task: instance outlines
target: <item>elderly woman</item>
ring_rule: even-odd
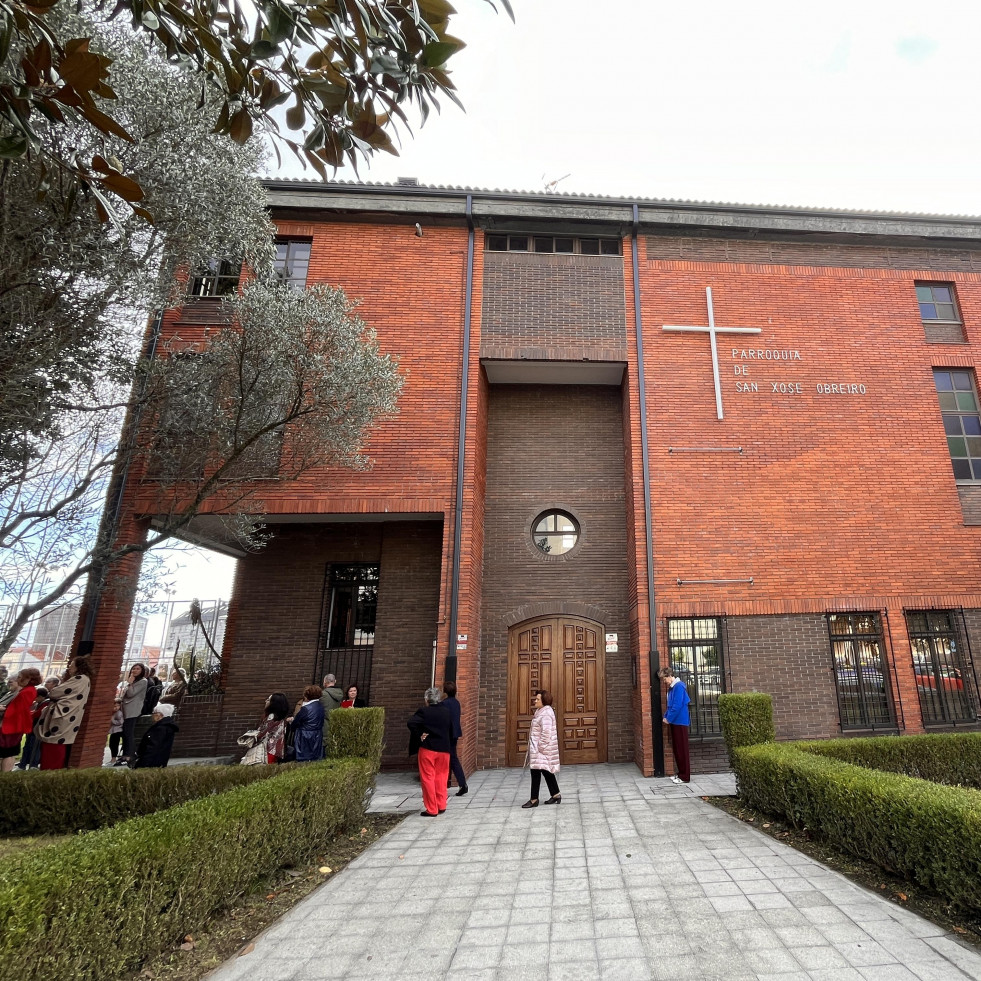
[[[0,712],[2,716],[0,723],[0,769],[4,772],[11,772],[14,766],[14,757],[19,753],[24,735],[30,732],[32,727],[31,708],[35,700],[37,688],[41,683],[41,675],[36,668],[26,668],[21,670],[9,684],[8,690],[0,702]]]
[[[435,817],[444,812],[447,804],[447,789],[449,774],[452,726],[452,719],[449,709],[440,702],[441,694],[438,688],[430,687],[424,693],[425,706],[417,710],[407,723],[410,733],[410,754],[418,750],[418,764],[425,808],[420,814],[425,817]]]
[[[93,672],[89,658],[82,656],[71,659],[62,680],[48,690],[48,703],[41,712],[35,731],[40,744],[40,766],[41,770],[62,769],[67,765],[69,755],[79,729],[86,704],[90,694]]]
[[[539,806],[540,783],[543,774],[551,796],[544,804],[561,804],[561,797],[555,775],[560,768],[557,726],[554,711],[552,707],[553,699],[550,692],[537,689],[533,704],[535,711],[529,731],[527,755],[525,765],[531,765],[531,798],[521,806],[526,809]]]
[[[173,717],[174,705],[157,703],[152,714],[153,723],[147,730],[140,742],[134,768],[161,768],[167,766],[172,752],[174,740],[179,728]]]
[[[123,755],[114,765],[128,764],[132,759],[136,750],[135,741],[136,726],[141,713],[148,685],[146,668],[141,664],[135,664],[129,671],[127,683],[121,693],[123,704],[124,723],[123,732]]]
[[[185,670],[174,666],[171,670],[168,683],[163,688],[159,702],[165,704],[175,705],[175,712],[182,701],[187,689],[187,678]]]
[[[304,691],[301,705],[292,718],[287,720],[292,726],[296,762],[313,761],[322,759],[324,754],[323,739],[324,709],[320,701],[322,690],[318,685],[310,685]]]

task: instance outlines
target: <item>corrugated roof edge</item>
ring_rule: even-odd
[[[513,189],[479,188],[461,185],[438,185],[345,181],[311,181],[298,178],[265,178],[261,183],[271,188],[277,185],[316,188],[335,187],[353,190],[388,191],[404,194],[470,194],[540,200],[563,200],[624,205],[648,205],[697,210],[724,210],[795,215],[846,216],[864,218],[941,220],[981,223],[981,216],[965,214],[877,211],[815,206],[799,206],[682,200],[589,194],[574,192],[539,192]]]

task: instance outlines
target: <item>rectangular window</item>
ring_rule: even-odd
[[[717,618],[673,618],[668,620],[669,657],[672,672],[685,683],[690,698],[691,734],[704,736],[721,734],[718,710],[718,697],[724,690],[723,649],[721,635],[721,620]]]
[[[319,685],[326,674],[334,674],[340,687],[345,690],[350,685],[358,685],[359,695],[369,702],[380,567],[375,564],[352,563],[327,565],[317,658],[314,670],[314,682]]]
[[[211,260],[191,278],[187,294],[192,297],[220,297],[236,293],[241,273],[241,262],[232,260],[215,258]]]
[[[967,370],[945,369],[934,369],[934,378],[955,479],[960,480],[981,480],[981,418],[976,390],[972,372]]]
[[[924,283],[920,282],[915,285],[916,292],[921,318],[925,322],[961,323],[957,309],[954,288],[952,283]]]
[[[311,241],[286,240],[276,242],[276,255],[274,263],[275,272],[280,278],[298,291],[302,291],[306,285],[308,271],[311,252]]]
[[[522,252],[573,254],[596,256],[620,256],[622,249],[622,241],[618,238],[577,237],[538,235],[532,236],[517,234],[487,234],[485,240],[486,251],[503,252],[509,251]]]
[[[970,695],[970,688],[960,653],[953,614],[950,610],[906,611],[907,627],[910,639],[917,690],[924,725],[951,725],[976,722]]]
[[[859,729],[896,728],[886,667],[880,617],[878,613],[828,614],[828,622],[842,730]]]

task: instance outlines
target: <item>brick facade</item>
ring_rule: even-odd
[[[608,759],[634,760],[646,775],[659,769],[660,690],[651,686],[650,652],[664,664],[669,617],[722,616],[726,625],[726,687],[772,692],[780,738],[822,738],[840,731],[826,613],[867,610],[881,615],[898,730],[923,730],[904,610],[964,609],[971,650],[981,650],[981,506],[978,485],[954,482],[932,370],[981,368],[981,221],[642,203],[575,197],[274,182],[269,191],[280,234],[312,240],[309,279],[343,286],[407,375],[398,414],[375,428],[365,448],[375,463],[368,473],[329,469],[288,485],[272,481],[259,490],[275,537],[267,549],[240,561],[226,636],[225,690],[217,739],[225,747],[253,721],[272,683],[293,693],[311,676],[326,562],[375,560],[382,566],[371,701],[388,709],[386,765],[401,765],[404,721],[430,677],[435,638],[437,680],[455,651],[465,733],[460,752],[467,768],[502,765],[506,743],[507,629],[533,616],[565,613],[591,618],[621,639],[606,665]],[[639,310],[635,310],[631,236],[624,237],[622,257],[484,252],[484,229],[609,236],[637,228]],[[548,506],[569,509],[583,524],[583,545],[567,557],[535,554],[529,523]],[[920,281],[954,283],[963,324],[955,330],[921,322],[914,287]],[[712,288],[716,327],[758,328],[759,334],[717,334],[723,419],[718,417],[707,333],[663,331],[663,325],[706,326],[706,287]],[[98,629],[107,678],[122,649],[124,630],[106,610]],[[462,379],[467,378],[459,556],[455,555]],[[695,769],[716,769],[723,751],[717,738],[693,741]],[[153,507],[152,497],[134,480],[126,504],[133,529]],[[468,363],[464,363],[469,220],[475,225]],[[207,317],[170,312],[165,327],[191,339]],[[647,417],[649,470],[645,473],[641,413]],[[650,528],[645,516],[645,483],[652,499]],[[653,577],[654,632],[648,574]]]

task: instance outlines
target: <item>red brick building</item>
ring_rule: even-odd
[[[284,272],[303,283],[326,281],[363,300],[360,312],[407,373],[399,414],[372,432],[370,472],[326,471],[266,493],[270,545],[239,560],[224,649],[224,694],[185,711],[184,752],[228,751],[274,689],[292,695],[330,670],[387,709],[386,765],[406,762],[406,720],[433,677],[456,676],[464,711],[463,757],[468,768],[521,763],[533,687],[555,690],[564,762],[633,761],[648,775],[665,767],[656,666],[672,663],[693,693],[693,768],[723,766],[716,700],[721,691],[769,691],[781,739],[975,726],[979,720],[975,653],[981,648],[981,431],[975,366],[981,357],[981,221],[429,188],[271,182],[269,190]],[[116,663],[125,640],[126,610],[110,603],[95,628],[98,657]],[[192,330],[214,314],[207,297],[169,314],[165,330]],[[134,530],[147,520],[137,487],[125,506]],[[201,519],[193,534],[208,542],[209,521]]]

